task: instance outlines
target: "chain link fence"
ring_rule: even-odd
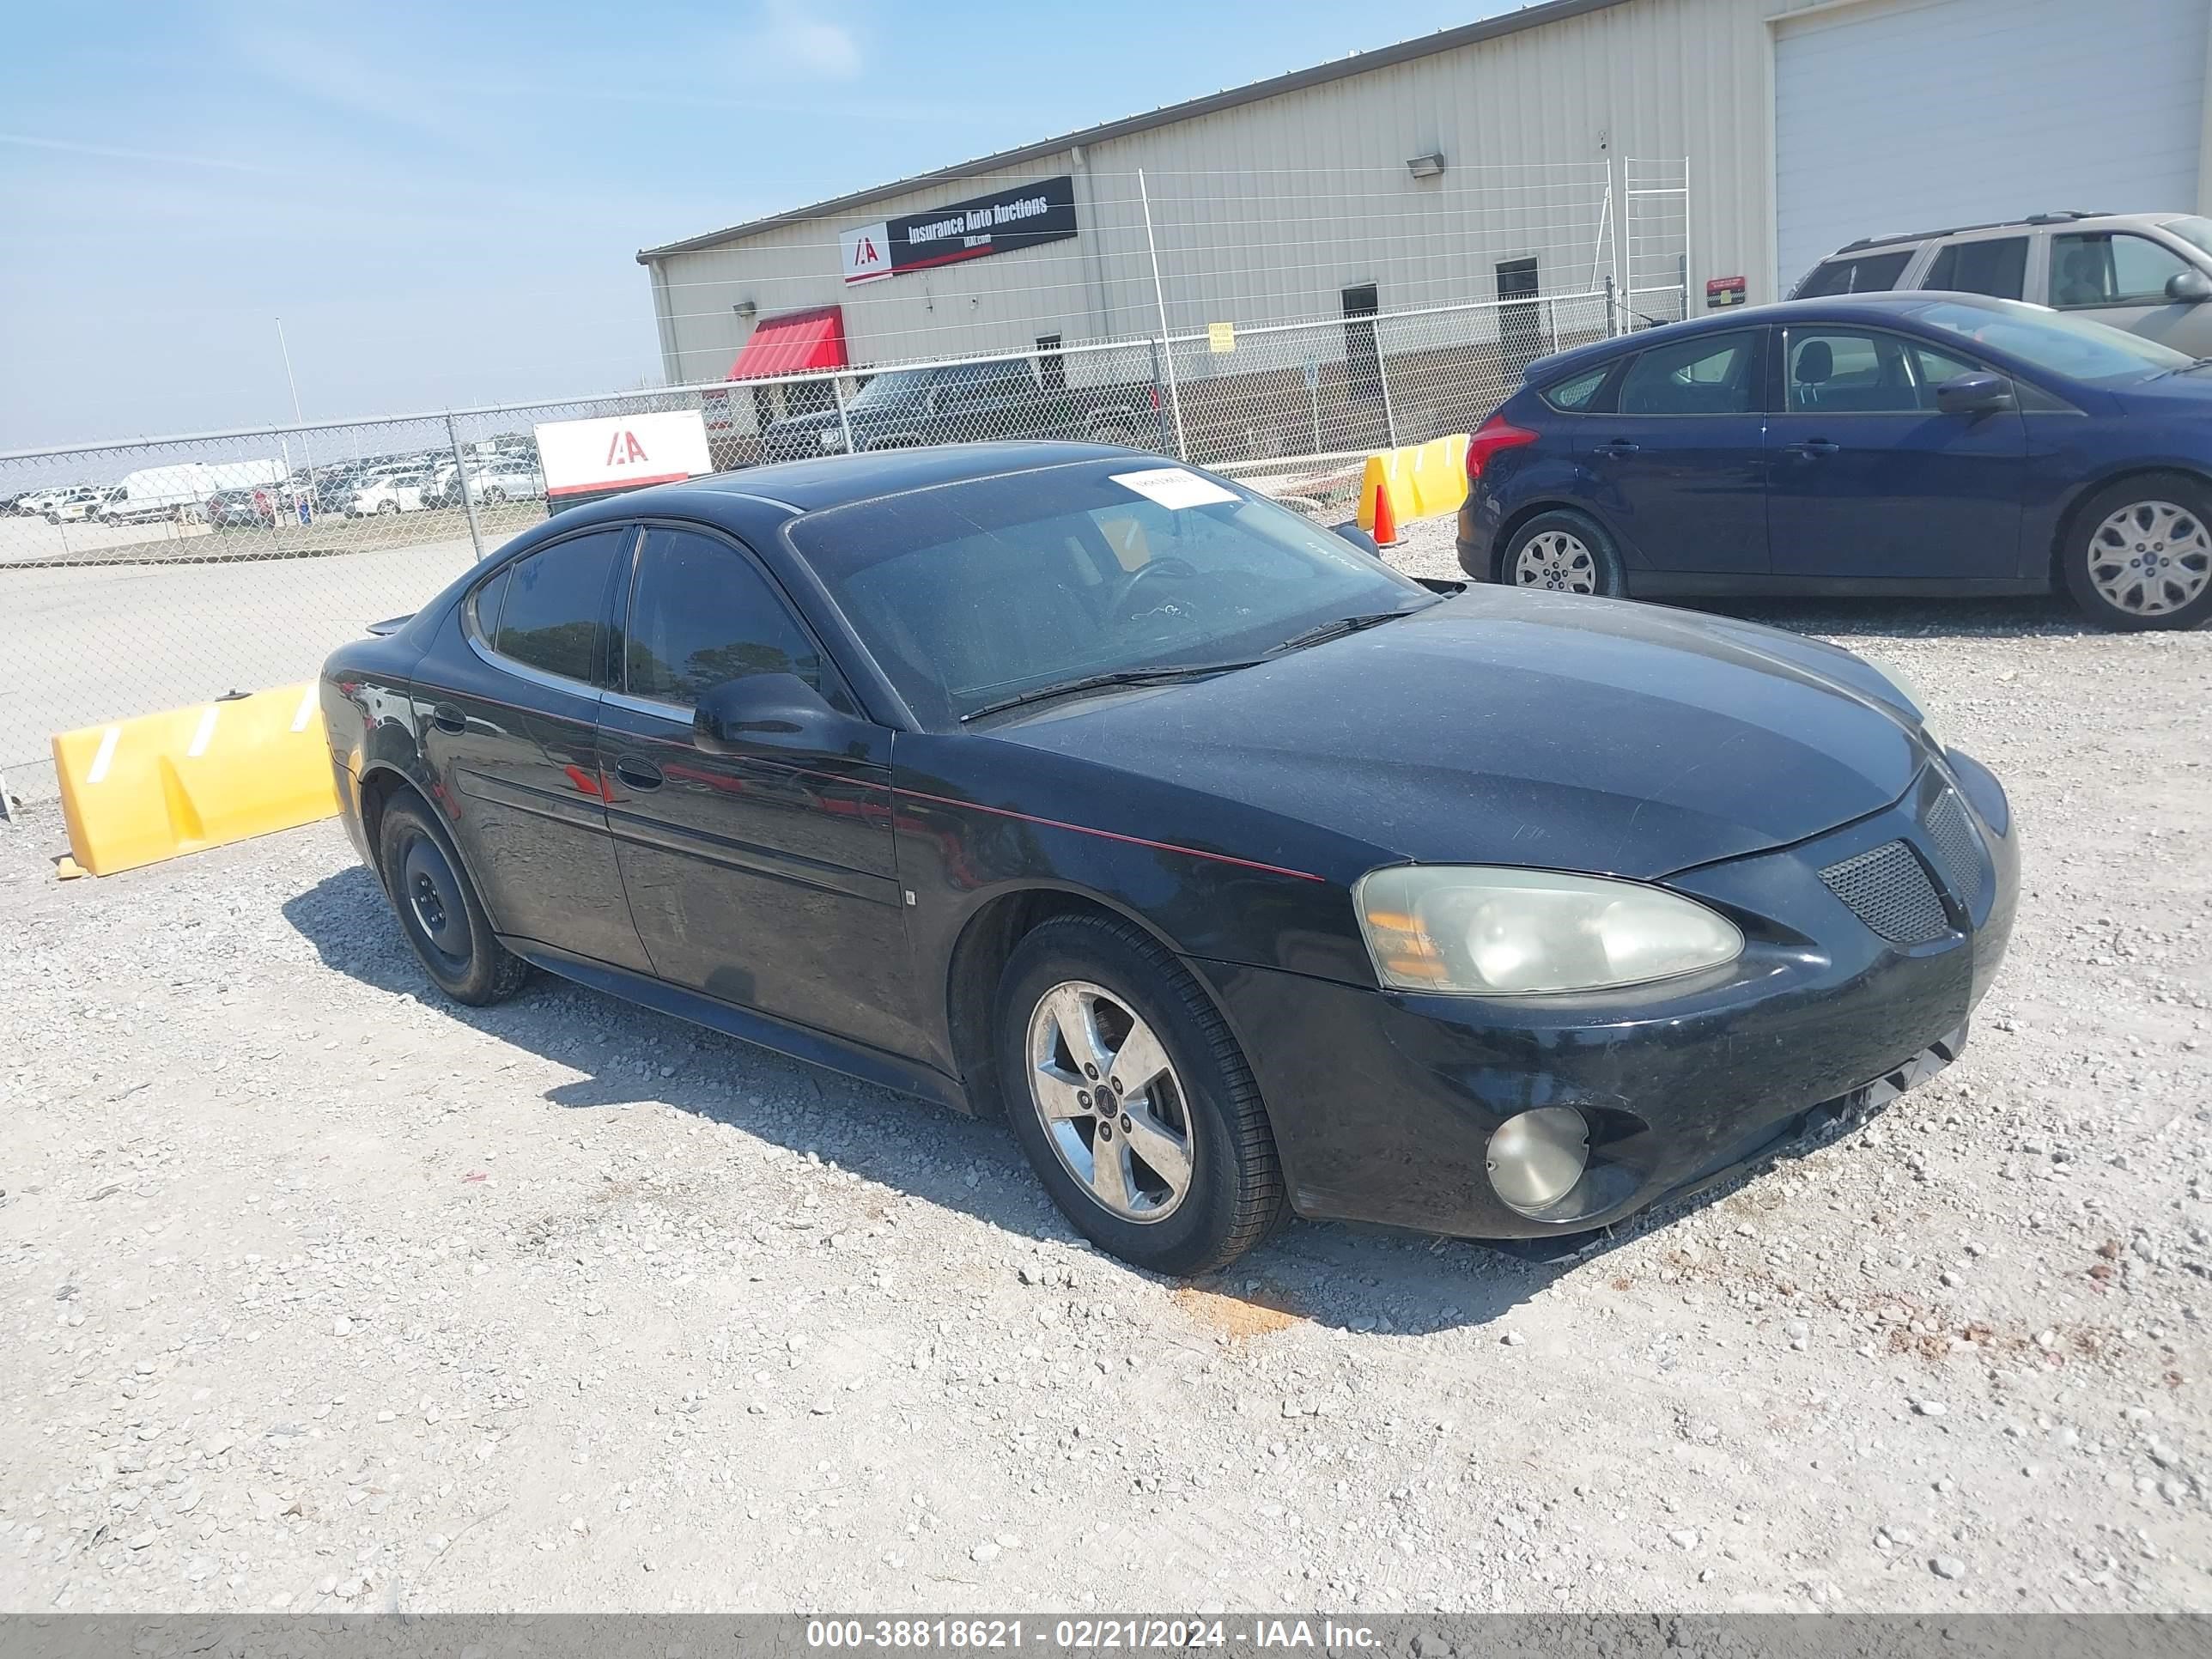
[[[371,621],[407,611],[550,509],[535,432],[547,423],[612,416],[697,411],[715,468],[730,471],[829,453],[1000,439],[1054,438],[1117,442],[1243,477],[1334,523],[1350,516],[1364,454],[1473,428],[1509,392],[1534,358],[1687,311],[1680,255],[1689,204],[1678,167],[1673,185],[1628,175],[1654,194],[1620,221],[1630,233],[1595,246],[1568,289],[1307,321],[1166,332],[988,356],[938,357],[821,374],[783,375],[364,420],[192,434],[0,455],[0,610],[12,623],[0,694],[0,774],[20,799],[53,792],[48,741],[53,732],[298,680]]]

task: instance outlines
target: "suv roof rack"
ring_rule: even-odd
[[[1907,233],[1892,233],[1860,239],[1837,251],[1838,255],[1904,242],[1916,242],[1984,230],[2002,229],[2019,226],[2038,226],[2111,216],[2106,210],[2056,210],[2016,218]]]

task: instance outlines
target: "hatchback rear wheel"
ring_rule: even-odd
[[[1168,952],[1132,925],[1093,915],[1051,920],[1023,939],[1001,975],[998,1037],[1001,1091],[1013,1133],[1051,1196],[1077,1229],[1102,1248],[1142,1268],[1185,1276],[1224,1266],[1262,1240],[1288,1212],[1280,1164],[1255,1083],[1232,1034],[1194,977]]]
[[[1500,558],[1498,579],[1502,584],[1543,591],[1607,597],[1624,597],[1626,586],[1617,550],[1602,527],[1583,514],[1564,509],[1540,514],[1516,528]]]
[[[2212,489],[2187,475],[2167,473],[2124,480],[2094,495],[2077,512],[2063,558],[2063,577],[2077,606],[2089,620],[2106,628],[2130,631],[2191,629],[2212,616]]]

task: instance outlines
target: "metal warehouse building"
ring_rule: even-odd
[[[1051,362],[1079,343],[1328,321],[1336,372],[1362,348],[1346,319],[1482,305],[1489,338],[1521,330],[1541,345],[1625,319],[1773,298],[1826,252],[1857,237],[2053,210],[2212,210],[2209,0],[1554,0],[1547,3],[647,251],[665,374],[676,385],[1016,350]],[[1556,307],[1537,321],[1529,296],[1602,296],[1570,319]],[[763,395],[744,422],[776,413]]]

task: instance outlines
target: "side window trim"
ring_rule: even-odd
[[[548,541],[501,562],[497,570],[489,573],[472,587],[464,606],[461,632],[472,653],[497,671],[570,696],[598,701],[607,696],[610,686],[554,674],[500,653],[479,632],[474,599],[482,588],[528,559],[553,548],[588,536],[605,533],[611,526],[598,523]],[[639,538],[636,523],[611,526],[628,539],[628,546],[611,559],[610,579],[601,595],[599,614],[604,643],[611,644],[616,592],[627,586],[626,574],[633,566]],[[597,672],[601,681],[610,679],[608,662],[603,655]]]
[[[634,535],[615,628],[611,631],[610,647],[616,653],[611,682],[603,699],[628,711],[690,727],[696,720],[693,707],[634,694],[628,688],[628,637],[642,573],[642,554],[647,534],[657,528],[690,533],[724,547],[748,566],[780,605],[793,627],[812,644],[825,670],[835,678],[837,690],[857,709],[860,703],[851,690],[851,678],[829,650],[775,574],[748,544],[720,527],[693,520],[654,519],[640,521],[631,526]]]

